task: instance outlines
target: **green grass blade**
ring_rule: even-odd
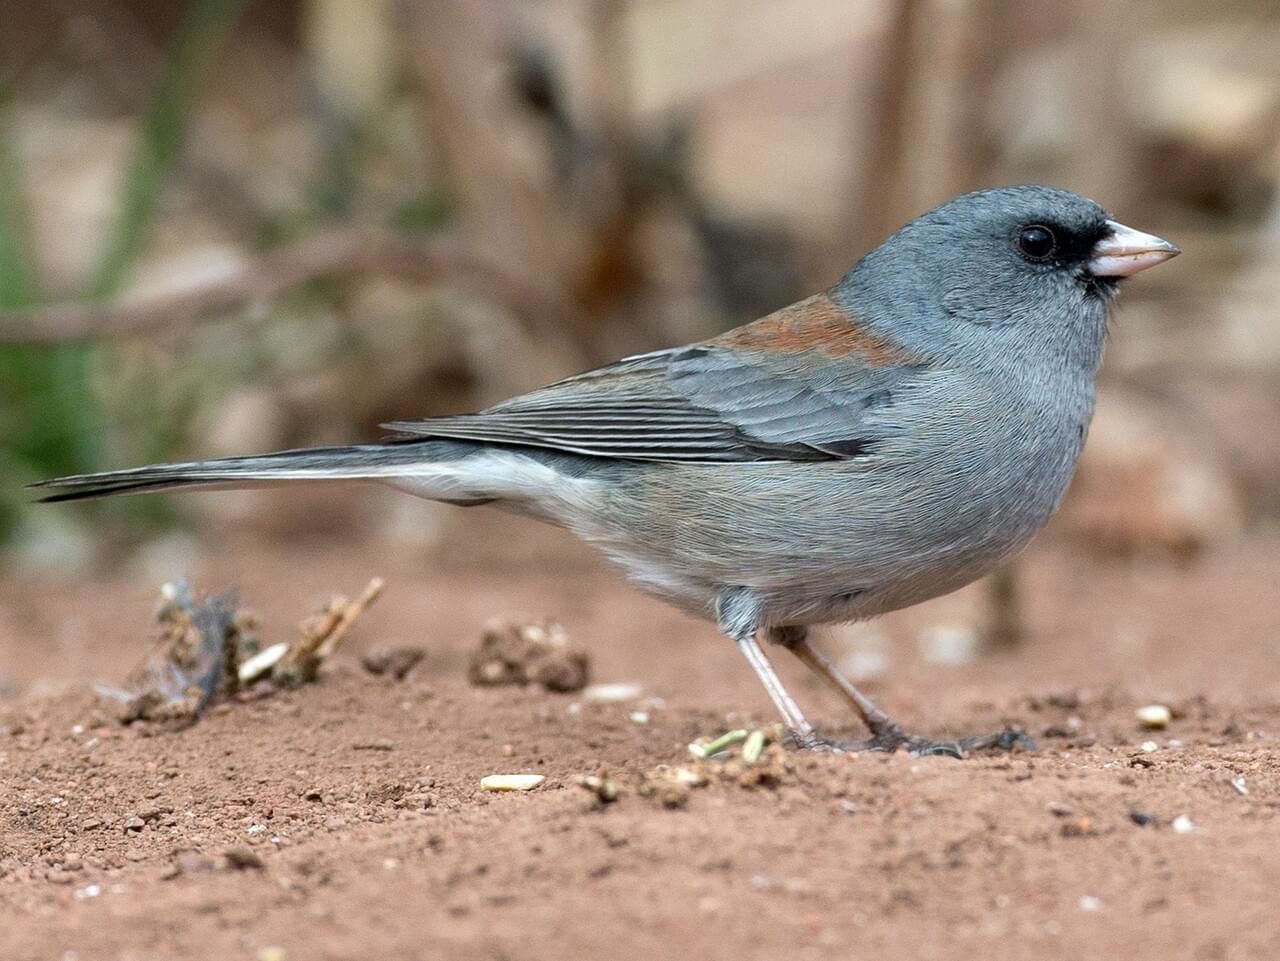
[[[134,149],[127,167],[120,205],[89,293],[92,299],[109,299],[119,291],[143,243],[163,189],[179,157],[194,106],[212,64],[246,4],[246,0],[192,0],[166,68],[141,123]]]

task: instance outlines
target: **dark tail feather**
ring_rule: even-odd
[[[243,489],[285,482],[336,480],[375,480],[402,475],[411,467],[431,458],[426,449],[430,442],[410,441],[346,447],[293,450],[255,456],[234,457],[184,463],[152,465],[138,468],[55,478],[39,482],[29,486],[48,493],[38,499],[42,504],[182,488]]]

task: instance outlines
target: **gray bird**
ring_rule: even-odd
[[[225,489],[308,481],[376,481],[424,498],[460,505],[493,504],[567,528],[601,550],[646,591],[715,622],[737,644],[769,693],[793,738],[802,748],[961,753],[980,747],[1013,744],[1011,732],[942,743],[907,734],[849,682],[808,639],[809,625],[864,619],[944,594],[983,576],[1024,546],[1052,515],[1069,484],[1090,422],[1110,308],[1120,280],[1180,253],[1167,241],[1116,223],[1098,204],[1060,189],[1021,186],[980,191],[955,198],[898,230],[828,290],[710,340],[626,358],[471,414],[391,423],[396,438],[380,443],[161,465],[45,480],[48,502],[190,487]],[[817,733],[775,675],[758,636],[790,650],[848,700],[872,733],[866,742],[839,744]]]

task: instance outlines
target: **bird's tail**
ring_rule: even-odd
[[[292,450],[266,454],[167,464],[50,479],[31,485],[44,493],[40,502],[59,502],[194,487],[213,489],[249,489],[287,482],[349,480],[389,481],[419,475],[442,458],[431,441],[412,441],[342,447]],[[442,500],[449,491],[441,489]]]

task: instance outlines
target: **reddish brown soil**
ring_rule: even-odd
[[[974,596],[948,599],[885,620],[896,653],[892,673],[871,688],[901,719],[928,733],[966,733],[1018,722],[1040,740],[1039,753],[955,760],[876,756],[791,756],[794,769],[775,788],[719,783],[692,792],[686,808],[668,811],[633,789],[645,770],[687,761],[686,742],[736,724],[772,721],[768,703],[735,651],[711,629],[634,593],[565,535],[478,510],[459,515],[443,549],[418,557],[372,544],[336,550],[334,537],[285,548],[240,537],[205,543],[201,585],[236,584],[281,637],[330,590],[356,591],[375,573],[390,584],[319,685],[216,711],[182,732],[124,729],[100,714],[91,682],[120,680],[143,650],[156,585],[132,571],[85,584],[0,581],[0,672],[18,691],[0,700],[0,959],[190,959],[798,959],[1280,959],[1280,535],[1258,534],[1187,565],[1152,559],[1103,562],[1046,542],[1025,561],[1032,636],[1023,648],[948,668],[923,664],[912,641],[921,626],[970,614]],[[637,725],[631,704],[593,704],[536,689],[474,689],[465,682],[466,656],[492,613],[554,614],[592,653],[596,681],[638,681],[665,702]],[[369,676],[355,664],[359,651],[387,643],[422,643],[429,656],[405,682]],[[783,673],[818,719],[854,734],[837,701],[788,663]],[[481,775],[510,771],[543,772],[548,780],[531,794],[491,795],[478,789]],[[606,767],[624,789],[618,802],[599,810],[574,778]],[[1156,700],[1176,708],[1170,729],[1152,734],[1136,727],[1134,708]],[[1182,834],[1171,823],[1184,814],[1197,828]]]

